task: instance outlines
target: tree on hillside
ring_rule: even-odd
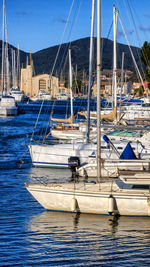
[[[149,43],[146,41],[145,41],[143,46],[141,50],[142,54],[141,58],[146,67],[145,73],[147,81],[148,81],[148,87],[150,90],[150,43]]]
[[[77,94],[81,92],[82,85],[82,81],[80,80],[73,80],[72,85],[72,89],[73,93],[77,93]],[[67,80],[64,85],[67,89],[69,87],[69,83]]]

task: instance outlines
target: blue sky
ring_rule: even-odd
[[[66,24],[67,18],[73,2],[73,0],[5,0],[6,4],[6,12],[7,28],[8,42],[16,47],[19,45],[22,51],[29,52],[31,48],[32,53],[61,43],[61,42],[66,42],[90,36],[91,10],[92,0],[74,0],[74,3],[67,28],[64,35],[63,35]],[[150,41],[150,0],[102,0],[102,37],[107,37],[111,39],[113,38],[112,31],[109,33],[112,21],[113,7],[114,3],[118,7],[120,16],[121,17],[131,45],[142,46],[145,40]],[[118,42],[122,43],[126,43],[125,39],[122,33],[120,26],[118,26]],[[0,0],[0,19],[1,17],[0,26],[0,40],[2,37],[2,10],[3,0]],[[95,31],[95,37],[96,35],[96,29]]]

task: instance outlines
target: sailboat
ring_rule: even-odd
[[[96,145],[92,142],[86,142],[86,140],[79,140],[76,142],[67,143],[61,144],[49,145],[43,144],[39,145],[30,143],[32,144],[29,145],[29,149],[32,160],[33,165],[37,166],[48,167],[55,167],[64,168],[68,167],[68,159],[72,156],[74,156],[79,157],[80,163],[86,162],[88,158],[88,156],[92,154],[96,149]],[[70,125],[73,125],[73,105],[71,105],[71,116],[67,119],[51,119],[57,121],[70,123]],[[72,88],[72,77],[71,56],[71,50],[69,53],[69,61],[70,84],[71,90]],[[58,129],[59,135],[61,132],[62,127],[60,127],[60,132],[58,128],[57,129],[57,130],[52,130],[53,136],[55,131],[55,136],[56,138],[56,133]],[[75,129],[79,128],[79,125],[74,125]],[[72,97],[72,89],[71,91],[71,99]],[[69,132],[71,132],[71,126],[70,128]],[[91,6],[95,7],[95,4]],[[64,129],[63,128],[62,135],[64,131]],[[92,9],[92,13],[93,11],[95,9]],[[67,123],[67,127],[69,128]]]
[[[32,160],[33,166],[44,167],[67,168],[69,167],[68,163],[68,159],[72,156],[78,157],[81,165],[84,163],[88,163],[90,157],[93,153],[96,154],[97,146],[95,141],[97,133],[97,127],[89,127],[90,123],[90,115],[89,113],[90,107],[88,107],[88,132],[86,125],[73,125],[73,104],[71,107],[71,116],[67,119],[58,119],[52,118],[52,120],[61,122],[61,125],[56,127],[56,129],[52,129],[51,132],[54,137],[60,139],[67,139],[74,140],[69,143],[57,144],[51,145],[42,143],[41,145],[32,143],[29,145],[29,149]],[[110,114],[101,115],[101,119],[106,119],[116,120],[116,109],[117,101],[115,101],[114,109]],[[101,141],[101,144],[103,148],[101,155],[105,160],[110,153],[104,141]],[[114,143],[116,147],[120,151],[118,152],[122,153],[122,151],[125,147],[127,143],[125,140],[122,140],[122,146],[118,141]],[[116,44],[114,47],[115,54],[114,59],[114,82],[114,88],[116,88]],[[69,51],[70,88],[72,89],[72,80],[71,55],[71,51]],[[147,158],[150,154],[148,145],[143,151],[142,155]],[[133,145],[135,150],[140,154],[141,149],[138,145],[138,150],[136,142]],[[117,26],[114,22],[114,43],[116,43],[116,30]],[[89,73],[89,95],[90,93],[91,82],[90,79],[91,75]],[[117,159],[116,155],[111,153],[111,159]],[[92,11],[92,18],[94,17],[93,10]],[[90,55],[92,48],[90,44]],[[92,59],[88,60],[91,64]],[[93,7],[96,5],[94,4],[91,6]],[[115,8],[113,8],[115,15]],[[86,135],[88,135],[87,140]]]
[[[9,95],[9,69],[8,52],[8,48],[6,30],[6,26],[5,7],[5,0],[3,0],[3,29],[2,48],[2,59],[1,78],[1,93],[2,95],[0,103],[0,115],[3,116],[13,116],[17,115],[17,108],[15,102],[15,98]]]
[[[101,123],[100,110],[100,80],[101,58],[101,24],[100,26],[101,18],[101,1],[97,0],[97,90],[97,160],[97,179],[92,181],[76,181],[74,178],[73,182],[54,183],[46,184],[26,184],[26,188],[43,207],[48,210],[78,213],[101,214],[114,215],[118,216],[122,215],[131,216],[150,216],[150,193],[149,189],[150,185],[150,173],[137,173],[133,175],[126,174],[117,177],[117,179],[113,179],[109,177],[105,180],[101,175],[101,134],[100,127]]]
[[[70,98],[71,110],[71,114],[69,118],[62,119],[60,118],[51,118],[51,121],[59,123],[57,125],[57,126],[52,127],[51,131],[51,135],[55,138],[58,138],[59,135],[60,140],[62,135],[62,137],[68,134],[66,133],[72,131],[79,129],[79,124],[75,123],[74,124],[74,119],[73,102],[72,84],[72,72],[71,55],[71,50],[69,47],[69,68],[70,86]]]
[[[12,49],[11,53],[12,55],[12,87],[9,91],[10,95],[15,98],[16,103],[17,102],[20,102],[24,100],[24,95],[23,91],[20,91],[20,56],[19,47],[18,45],[17,56],[17,67],[16,64],[16,59],[15,50]]]
[[[90,110],[91,90],[92,85],[91,87],[92,82],[91,81],[92,75],[93,55],[93,48],[94,32],[94,28],[95,10],[95,1],[92,1],[92,7],[91,26],[90,46],[89,61],[89,72],[88,91],[88,95],[87,110],[88,114],[87,118],[87,122],[77,123],[73,125],[73,118],[71,127],[64,127],[63,131],[61,132],[54,129],[51,130],[51,135],[56,138],[60,139],[71,140],[77,140],[79,139],[84,140],[88,143],[90,141],[90,137],[92,138],[94,134],[95,136],[96,130],[96,128],[91,125],[90,122]],[[69,72],[70,74],[70,80],[71,96],[72,98],[72,76],[71,59],[69,60],[70,64]],[[73,108],[72,106],[72,110],[71,115],[73,112]],[[90,130],[91,132],[93,134],[90,134]],[[77,113],[80,114],[80,112]],[[71,118],[72,117],[68,118],[71,119]]]

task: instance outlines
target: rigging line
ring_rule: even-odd
[[[144,48],[142,52],[142,53],[145,60],[148,66],[150,66],[150,62],[148,58],[147,53],[145,53]],[[139,17],[136,12],[133,6],[132,7],[132,8],[135,14],[136,14],[136,18],[138,19],[140,25],[142,25],[141,21],[140,21]],[[148,39],[149,39],[147,36],[145,37]],[[145,32],[144,31],[144,33],[145,33]]]
[[[74,79],[76,88],[77,88],[79,94],[79,88],[76,76],[75,72],[73,67],[72,66],[72,71],[75,78]]]
[[[42,129],[41,134],[41,138],[43,133],[43,142],[44,142],[46,134],[47,134],[48,128],[50,124],[50,120],[48,118],[48,122],[47,119],[47,115],[49,117],[49,113],[50,103],[49,106],[48,106],[46,114],[45,119],[43,122],[43,126],[44,124],[45,123],[47,122],[47,126],[46,126],[44,131],[44,126]]]
[[[139,23],[139,25],[142,25],[143,27],[143,25],[134,7],[132,4],[131,2],[131,5],[134,12]],[[149,39],[149,35],[148,37],[145,31],[144,32],[145,38],[148,39]]]
[[[71,44],[67,44],[66,48],[64,52],[64,54],[66,54],[64,65],[62,70],[62,74],[66,73],[65,72],[64,70],[65,70],[67,64],[68,58],[68,52],[66,52],[68,49],[70,45]],[[64,57],[64,56],[63,55],[63,57]]]
[[[56,100],[54,100],[53,103],[50,115],[50,119],[48,120],[51,120],[54,110],[54,108]]]
[[[104,52],[106,45],[107,47],[108,39],[109,38],[112,28],[113,24],[113,20],[112,22],[109,29],[108,33],[106,37],[106,41],[105,44],[103,41],[102,46],[102,53],[103,55],[103,50]],[[103,39],[104,41],[104,38]],[[103,45],[104,44],[104,47]]]
[[[144,89],[145,89],[144,83],[141,75],[136,62],[134,56],[130,45],[129,42],[125,29],[120,16],[119,14],[120,25],[121,23],[122,29],[123,31],[128,45],[132,58],[135,66],[137,70],[137,72],[138,74]]]
[[[46,122],[46,116],[45,116],[45,119],[43,120],[42,126],[40,128],[37,134],[38,135],[38,138],[40,140],[42,139],[42,136],[44,135],[44,132],[45,130],[44,129],[45,127],[44,124]],[[48,111],[47,111],[47,113],[46,113],[47,116]],[[48,109],[47,109],[48,110]],[[35,141],[35,140],[34,141]]]
[[[30,144],[33,139],[33,138],[35,131],[36,128],[38,123],[41,112],[44,102],[44,100],[43,100],[41,105],[40,110],[38,114],[38,115],[34,128],[33,132],[31,136],[29,144]]]
[[[141,47],[140,40],[136,25],[132,11],[132,8],[135,14],[136,14],[134,9],[133,6],[130,5],[129,0],[127,0],[131,15],[134,27],[137,39],[138,43],[139,43],[139,47]],[[137,48],[137,52],[139,59],[142,71],[144,75],[145,78],[145,75],[141,60],[141,58],[139,54],[138,49]]]
[[[81,6],[81,0],[79,0],[78,5],[76,9],[75,16],[74,14],[73,22],[71,26],[71,28],[69,34],[70,38],[69,36],[68,39],[71,39],[71,35],[73,31],[73,29],[77,21],[78,15],[79,17],[79,13]],[[63,55],[61,60],[60,65],[58,72],[59,74],[60,72],[60,71],[62,64],[64,58],[67,50],[70,46],[71,44],[71,42],[68,43],[70,44],[67,44],[65,49],[64,50]]]
[[[75,0],[73,0],[71,6],[67,20],[64,30],[60,44],[57,52],[55,60],[53,66],[51,73],[51,78],[54,71],[58,57],[60,51],[64,38],[65,33],[68,25],[71,14]]]
[[[129,5],[129,9],[130,8],[131,15],[133,22],[134,23],[132,23],[128,10],[127,6],[125,2],[125,0],[123,0],[124,5],[127,12],[128,19],[130,23],[131,26],[133,24],[136,34],[136,36],[139,43],[139,40],[138,33],[137,33],[135,21],[134,21],[131,8],[130,7]],[[142,72],[144,76],[145,79],[145,75],[141,60],[138,50],[139,49],[136,49],[137,53],[140,63]],[[119,5],[118,0],[116,0],[116,4],[117,4],[120,16],[121,18],[121,13]],[[128,6],[129,4],[129,3],[128,1]],[[140,47],[140,44],[139,45]],[[137,74],[137,71],[136,72]]]

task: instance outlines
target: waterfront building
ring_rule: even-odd
[[[54,99],[59,91],[59,87],[58,78],[57,78],[53,76],[52,77],[48,74],[39,74],[35,76],[32,76],[32,65],[30,64],[28,64],[26,68],[22,68],[21,71],[21,91],[23,91],[25,95],[32,97],[37,97],[41,91],[45,91],[45,92],[50,94]]]

